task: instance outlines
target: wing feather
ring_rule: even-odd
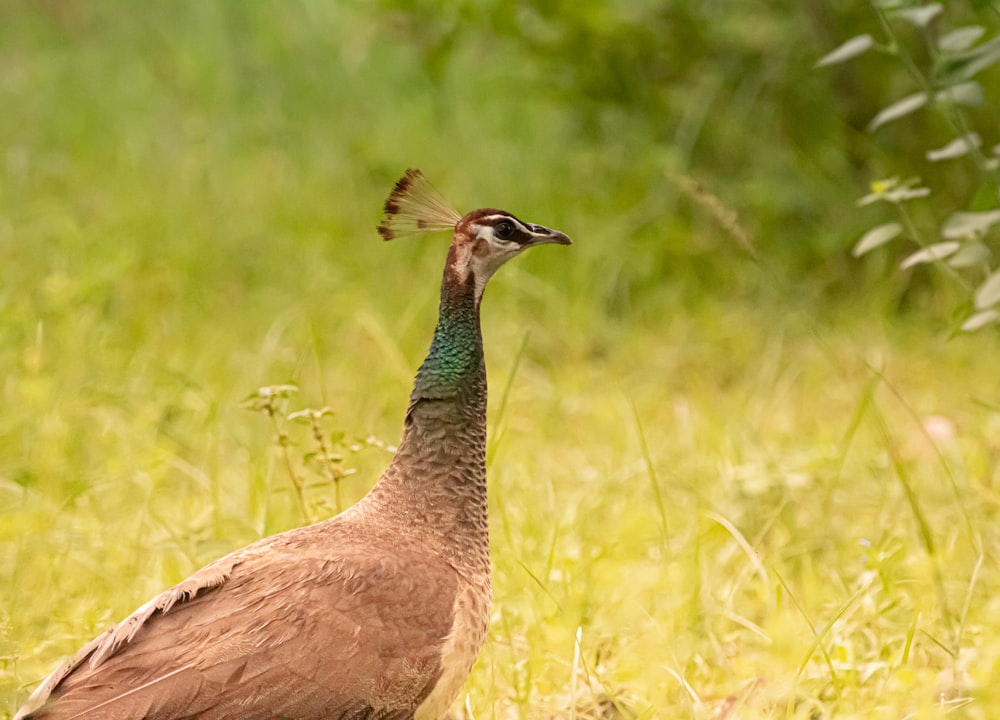
[[[67,720],[100,710],[100,718],[165,720],[178,717],[263,719],[277,717],[365,717],[369,710],[386,717],[413,709],[430,693],[441,673],[441,649],[452,626],[458,576],[450,566],[400,543],[398,538],[359,540],[342,533],[336,557],[317,553],[313,526],[263,540],[206,567],[143,606],[118,625],[87,645],[39,687],[17,718]]]

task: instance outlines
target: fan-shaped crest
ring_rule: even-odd
[[[408,169],[405,174],[396,184],[385,204],[385,216],[378,228],[379,234],[387,241],[403,236],[443,230],[452,230],[461,219],[459,215],[417,169]]]

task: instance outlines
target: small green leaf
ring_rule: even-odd
[[[974,296],[974,305],[979,310],[990,308],[1000,302],[1000,270],[997,270],[987,277],[985,281],[976,289]]]
[[[945,242],[935,243],[913,253],[904,259],[900,265],[901,269],[907,269],[915,265],[931,262],[943,259],[947,257],[959,249],[961,243],[954,241],[947,241]]]
[[[270,412],[274,409],[278,400],[286,399],[298,391],[298,387],[291,383],[266,386],[261,387],[249,395],[241,402],[240,406],[247,409]]]
[[[945,220],[941,232],[942,237],[949,239],[976,237],[981,236],[991,227],[1000,222],[1000,209],[981,212],[955,212]]]
[[[901,183],[896,176],[888,179],[872,181],[871,186],[872,192],[858,199],[856,203],[859,207],[882,201],[897,204],[904,201],[929,196],[930,192],[929,188],[918,186],[921,180],[919,177],[912,177]]]
[[[857,206],[863,206],[871,204],[878,201],[883,201],[898,204],[904,201],[930,196],[930,189],[925,187],[917,187],[915,188],[898,188],[885,193],[877,194],[873,193],[860,198],[857,202]]]
[[[894,177],[875,180],[870,181],[870,192],[857,201],[857,206],[865,206],[875,202],[885,200],[886,193],[899,186],[899,177]],[[999,144],[996,148],[1000,148]]]
[[[880,111],[872,120],[869,124],[867,130],[871,132],[885,124],[912,113],[924,106],[927,102],[928,98],[926,93],[920,92],[905,97]]]
[[[901,202],[907,200],[915,199],[929,196],[931,192],[929,188],[925,187],[917,187],[913,188],[901,188],[888,194],[888,199],[892,202]]]
[[[851,38],[824,56],[815,63],[814,67],[821,67],[844,62],[857,56],[869,50],[874,44],[874,40],[872,36],[868,34],[863,34]]]
[[[971,25],[958,28],[943,35],[938,39],[938,48],[943,52],[956,52],[965,50],[979,40],[986,31],[984,27],[976,25]]]
[[[981,139],[979,135],[973,132],[966,136],[957,138],[940,148],[934,149],[927,152],[926,156],[929,161],[933,162],[960,157],[981,145]]]
[[[993,308],[975,313],[969,317],[961,327],[962,331],[973,332],[989,324],[996,323],[1000,318],[1000,311]]]
[[[970,79],[984,69],[1000,60],[1000,37],[996,37],[969,50],[956,55],[943,58],[936,73],[936,82],[940,85],[953,85]]]
[[[899,235],[903,228],[901,223],[893,222],[880,225],[871,229],[862,236],[853,249],[852,253],[854,257],[859,257],[884,244]]]
[[[963,268],[979,266],[989,261],[991,254],[990,250],[983,244],[979,242],[967,242],[963,244],[962,248],[949,258],[948,264],[956,268]]]
[[[935,98],[936,102],[943,103],[948,103],[973,107],[977,107],[982,105],[984,101],[984,92],[982,87],[977,81],[966,81],[946,88],[936,93]]]
[[[926,27],[934,18],[942,12],[942,6],[938,3],[931,3],[931,4],[910,8],[900,10],[895,13],[898,17],[904,18],[918,28]]]

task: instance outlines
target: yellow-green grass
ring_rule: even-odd
[[[894,288],[818,295],[816,274],[786,279],[764,248],[756,266],[710,217],[692,219],[663,172],[672,149],[594,145],[576,131],[558,97],[510,106],[529,70],[509,51],[502,69],[467,49],[433,81],[374,29],[385,16],[330,6],[190,2],[129,14],[106,4],[53,3],[2,11],[0,254],[0,716],[12,713],[46,671],[153,595],[231,548],[335,512],[337,492],[316,460],[311,427],[285,416],[305,408],[332,408],[320,423],[339,470],[355,470],[341,481],[342,503],[354,502],[376,480],[398,438],[411,380],[430,339],[446,237],[383,244],[374,233],[382,199],[404,167],[418,164],[462,210],[488,203],[564,230],[577,240],[571,248],[540,248],[502,270],[486,295],[483,318],[491,385],[489,462],[495,599],[490,637],[456,710],[478,718],[630,716],[649,718],[991,718],[1000,713],[1000,574],[997,524],[1000,442],[994,335],[947,337],[924,293],[910,293],[904,312],[886,310]],[[276,417],[281,443],[269,418],[240,406],[257,388],[288,383],[299,386]],[[305,513],[297,503],[287,463],[304,483]],[[843,229],[802,228],[830,243]]]
[[[965,339],[948,342],[918,327],[888,330],[871,323],[770,324],[760,312],[718,303],[655,325],[604,331],[615,339],[598,353],[559,302],[558,273],[500,275],[484,312],[492,383],[490,471],[495,593],[491,639],[466,690],[475,717],[569,717],[575,690],[580,718],[604,698],[642,717],[989,717],[998,700],[993,680],[998,672],[996,489],[1000,426],[980,382],[992,364]],[[47,335],[26,346],[6,385],[6,467],[24,475],[3,477],[2,531],[3,689],[8,711],[54,663],[158,591],[219,555],[263,535],[304,522],[266,418],[239,408],[240,397],[262,382],[293,380],[302,386],[285,410],[329,404],[336,413],[324,427],[347,433],[336,448],[355,474],[342,480],[345,502],[364,493],[390,455],[366,437],[395,441],[411,374],[433,321],[433,286],[420,287],[412,320],[361,297],[348,318],[321,329],[304,304],[241,339],[220,330],[215,345],[190,343],[172,368],[164,358],[173,342],[154,338],[109,353],[111,368],[92,378],[85,351],[56,355]],[[308,510],[315,518],[332,512],[334,491],[303,457],[314,450],[309,428],[284,421],[295,471],[306,480]],[[111,328],[80,329],[88,337]]]

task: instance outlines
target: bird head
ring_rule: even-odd
[[[563,233],[540,225],[525,222],[506,211],[489,208],[475,210],[463,216],[455,212],[419,171],[411,169],[396,184],[385,204],[385,217],[377,230],[386,241],[402,236],[442,230],[452,230],[453,236],[446,273],[452,274],[451,280],[465,286],[471,280],[475,285],[477,299],[481,297],[486,284],[499,267],[528,248],[544,244],[571,244],[570,238]]]

